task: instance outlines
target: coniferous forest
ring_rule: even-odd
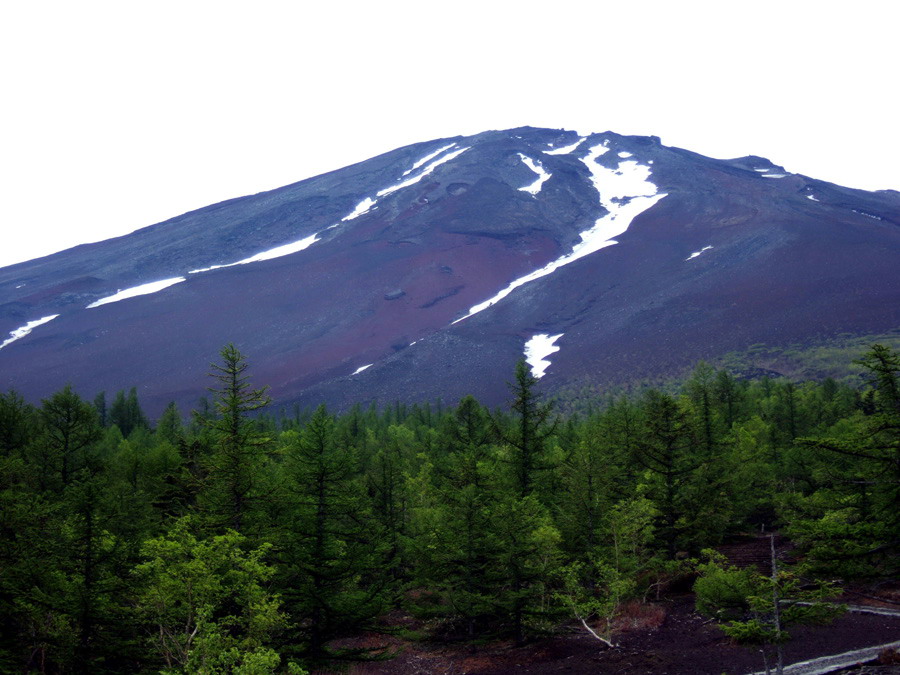
[[[673,392],[656,390],[591,402],[589,414],[563,414],[545,400],[524,361],[511,368],[508,406],[490,411],[470,396],[450,407],[432,404],[355,407],[337,416],[326,409],[273,411],[245,356],[229,344],[210,369],[210,395],[188,417],[171,404],[153,425],[141,409],[136,389],[86,399],[66,386],[34,407],[12,390],[0,396],[0,672],[295,673],[368,655],[342,646],[338,639],[368,629],[391,630],[385,618],[398,607],[427,618],[436,635],[462,640],[508,639],[520,644],[565,625],[583,626],[603,643],[612,644],[614,619],[625,603],[657,597],[676,579],[697,579],[698,608],[728,619],[735,639],[779,643],[781,626],[767,627],[751,589],[762,580],[729,567],[711,550],[735,533],[777,530],[799,549],[804,581],[897,577],[900,539],[900,354],[876,344],[859,356],[868,380],[861,386],[835,381],[741,380],[703,363]]]

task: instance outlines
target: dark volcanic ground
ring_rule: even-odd
[[[889,331],[900,324],[900,194],[851,190],[786,172],[762,157],[716,160],[659,144],[659,139],[596,133],[565,155],[544,152],[576,142],[574,133],[527,128],[417,144],[284,188],[211,206],[126,236],[0,269],[0,335],[44,316],[61,315],[0,350],[0,389],[15,388],[34,401],[70,382],[86,397],[138,385],[142,402],[153,416],[171,399],[190,407],[206,391],[208,366],[224,343],[234,342],[250,359],[255,384],[269,384],[277,404],[348,406],[353,403],[457,399],[471,392],[491,406],[506,399],[506,383],[526,341],[537,333],[562,334],[543,385],[549,392],[585,378],[602,384],[677,373],[697,360],[756,344],[782,345],[834,336]],[[603,144],[608,148],[596,165],[625,174],[638,163],[663,199],[637,216],[613,244],[521,287],[490,308],[455,325],[451,322],[513,281],[571,252],[582,232],[630,198],[596,191],[587,152]],[[189,270],[229,263],[317,233],[319,239],[307,249],[282,257],[190,275]],[[181,275],[187,280],[156,293],[86,309],[87,304],[135,285]],[[534,195],[520,189],[537,178],[520,155],[537,160],[551,176]],[[356,204],[375,198],[375,207],[352,218]],[[414,170],[413,163],[442,148],[433,160]]]
[[[574,624],[569,633],[537,640],[519,649],[508,643],[496,643],[477,647],[406,641],[374,635],[353,642],[370,646],[388,644],[400,653],[394,658],[383,662],[352,664],[347,672],[357,675],[380,673],[402,675],[448,674],[493,675],[569,673],[595,673],[599,675],[736,675],[763,670],[763,659],[756,648],[736,646],[707,620],[694,613],[692,599],[686,596],[659,604],[663,618],[659,626],[628,628],[615,636],[620,648],[608,649]],[[827,627],[796,627],[791,629],[792,640],[785,647],[785,664],[900,640],[900,618],[848,613]]]

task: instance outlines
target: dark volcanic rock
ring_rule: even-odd
[[[900,193],[867,193],[791,174],[760,156],[718,161],[659,143],[659,139],[596,133],[565,153],[546,154],[579,141],[572,132],[524,128],[417,144],[277,190],[213,205],[125,236],[0,269],[0,329],[2,335],[41,318],[60,315],[0,349],[0,384],[37,401],[69,382],[85,396],[136,386],[152,415],[172,399],[187,407],[206,391],[208,366],[224,343],[233,341],[250,359],[255,383],[269,384],[277,403],[349,405],[355,402],[457,398],[471,392],[493,405],[506,399],[506,383],[526,341],[539,333],[562,334],[543,383],[549,391],[585,377],[603,383],[676,372],[696,361],[759,343],[777,345],[836,335],[886,331],[900,326]],[[615,242],[566,264],[563,257],[580,250],[583,233],[603,217]],[[184,277],[164,290],[87,309],[89,304],[140,284]],[[473,308],[526,274],[534,276],[493,305],[455,324]],[[265,250],[306,240],[288,255],[232,266]],[[553,273],[535,273],[550,263]]]

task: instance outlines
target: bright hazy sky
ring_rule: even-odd
[[[660,136],[664,142],[718,158],[760,154],[792,171],[862,189],[900,189],[897,28],[900,6],[887,0],[710,2],[463,0],[450,2],[305,0],[278,2],[23,0],[0,7],[0,181],[0,266],[121,234],[215,202],[288,184],[413,142],[525,125]]]

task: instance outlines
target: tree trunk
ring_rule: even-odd
[[[777,656],[776,671],[777,675],[783,675],[783,647],[781,641],[781,630],[780,601],[778,589],[778,575],[776,551],[774,539],[775,535],[770,533],[771,566],[772,572],[773,614],[773,618],[776,635],[776,652]]]

